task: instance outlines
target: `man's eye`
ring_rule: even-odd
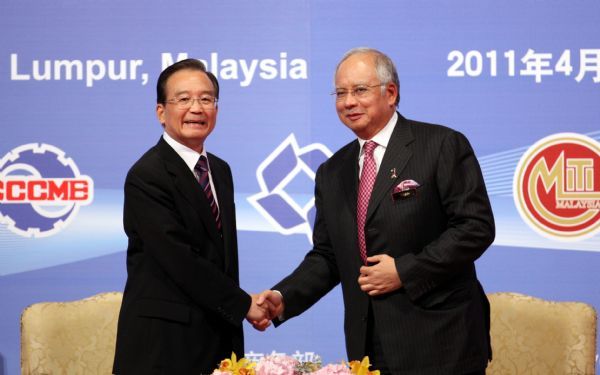
[[[189,103],[191,99],[186,97],[182,97],[184,98],[178,98],[177,101],[179,104],[185,104]]]
[[[212,104],[213,103],[213,99],[209,97],[201,97],[200,100],[201,104],[206,105]]]
[[[336,96],[339,97],[343,97],[347,95],[347,91],[336,91]]]
[[[358,87],[354,89],[355,96],[356,95],[363,95],[369,90],[365,87]]]

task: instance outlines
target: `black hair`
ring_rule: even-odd
[[[196,59],[189,58],[175,63],[162,71],[157,81],[156,91],[157,93],[157,103],[164,104],[166,101],[166,84],[168,79],[175,73],[182,70],[191,70],[204,72],[210,80],[213,85],[214,89],[215,98],[219,99],[219,84],[215,75],[207,70],[204,63]]]

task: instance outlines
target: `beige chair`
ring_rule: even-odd
[[[114,355],[117,320],[123,293],[113,292],[99,294],[85,299],[69,302],[50,302],[33,304],[24,310],[21,317],[21,370],[24,375],[50,374],[57,375],[111,374]]]
[[[493,352],[493,360],[488,367],[487,374],[517,375],[522,374],[540,375],[595,374],[596,338],[596,312],[592,307],[584,303],[572,302],[552,302],[516,293],[495,293],[488,295],[491,306],[491,337]]]

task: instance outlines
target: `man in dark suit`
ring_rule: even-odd
[[[220,360],[229,357],[233,351],[240,357],[244,356],[242,319],[263,320],[265,311],[254,303],[256,299],[239,288],[237,244],[232,175],[227,163],[214,155],[206,152],[205,141],[215,127],[219,89],[217,79],[198,60],[188,59],[171,65],[161,73],[157,85],[157,116],[164,128],[164,133],[157,145],[144,154],[129,171],[125,183],[124,228],[128,237],[127,266],[128,276],[119,318],[114,369],[114,374],[207,374],[217,368]]]
[[[335,87],[336,107],[340,120],[359,137],[338,151],[317,170],[315,194],[316,214],[313,236],[314,247],[295,271],[260,297],[258,303],[268,300],[276,306],[270,313],[278,318],[276,325],[304,312],[341,281],[345,307],[345,333],[348,358],[354,360],[369,354],[373,367],[385,374],[483,374],[491,355],[489,336],[489,304],[476,275],[474,262],[493,241],[495,232],[492,212],[479,166],[469,142],[462,134],[446,127],[408,120],[395,111],[399,101],[399,80],[394,64],[386,55],[373,49],[359,48],[347,53],[336,68]]]

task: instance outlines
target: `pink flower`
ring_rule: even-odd
[[[256,375],[293,375],[295,366],[299,364],[299,361],[291,357],[287,356],[282,356],[270,355],[262,358],[257,364],[255,368]]]
[[[341,364],[329,364],[316,371],[310,374],[313,375],[349,375],[352,373],[351,372],[347,365]]]

